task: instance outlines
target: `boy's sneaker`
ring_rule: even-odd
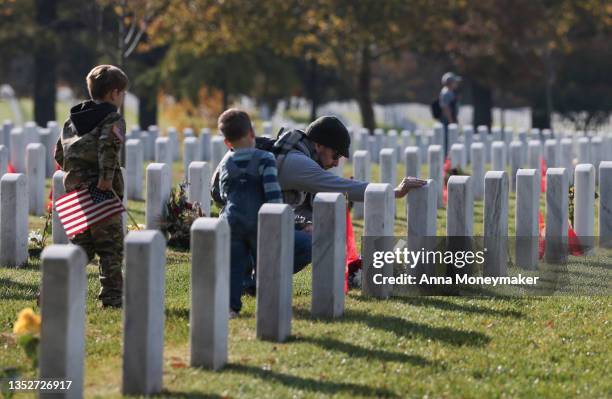
[[[233,319],[238,317],[239,316],[239,312],[236,311],[232,309],[230,309],[229,316],[230,319]]]
[[[104,308],[122,308],[122,298],[120,297],[117,297],[113,298],[105,298],[101,300],[101,307]]]

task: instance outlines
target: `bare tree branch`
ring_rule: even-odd
[[[129,30],[124,39],[124,43],[127,44],[131,41],[132,37],[133,36],[136,29],[136,27],[135,18],[133,18],[131,23],[130,26]]]
[[[152,11],[149,15],[145,15],[140,24],[137,35],[133,37],[137,24],[134,19],[131,24],[130,30],[126,36],[124,42],[128,47],[123,54],[124,58],[128,58],[138,46],[151,21],[155,19],[165,11],[170,4],[171,0],[165,0],[159,7]]]
[[[129,47],[124,53],[124,57],[127,58],[130,56],[140,42],[141,39],[148,26],[148,23],[144,22],[143,21],[143,26],[139,29],[138,33]]]

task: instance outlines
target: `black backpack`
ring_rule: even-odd
[[[431,103],[431,112],[434,119],[441,120],[442,116],[442,111],[438,98]]]
[[[256,136],[255,141],[255,147],[264,151],[267,151],[277,155],[278,149],[275,149],[274,146],[275,143],[282,134],[286,131],[285,128],[281,128],[277,134],[276,138],[272,138]]]

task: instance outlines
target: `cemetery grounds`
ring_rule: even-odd
[[[310,267],[294,276],[292,337],[283,344],[258,341],[255,336],[255,299],[244,296],[244,308],[239,318],[230,320],[229,364],[218,372],[189,368],[189,294],[190,254],[168,249],[167,258],[163,397],[247,397],[251,398],[322,397],[510,397],[595,398],[612,397],[612,384],[609,373],[612,357],[612,301],[609,296],[475,297],[393,297],[387,300],[364,298],[357,289],[347,294],[344,317],[334,320],[318,320],[310,315]],[[99,308],[96,296],[99,288],[97,265],[89,265],[86,326],[85,397],[120,397],[122,365],[122,310]],[[29,366],[21,349],[15,343],[12,328],[18,312],[25,307],[34,307],[40,278],[39,261],[33,260],[22,269],[0,268],[0,368],[18,367],[23,379],[34,379],[37,375]],[[609,293],[610,283],[606,276],[612,266],[612,250],[600,250],[597,255],[587,258],[570,256],[568,272],[586,276],[585,284],[598,285]],[[406,235],[405,200],[397,201],[396,235]],[[482,234],[483,212],[482,201],[476,201],[474,209],[474,235]],[[129,208],[139,223],[144,223],[144,201],[130,201]],[[514,236],[514,195],[510,192],[509,235]],[[445,235],[445,209],[438,211],[438,235]],[[172,182],[180,182],[183,174],[181,162],[175,162]],[[30,230],[43,228],[44,220],[30,215]],[[364,221],[353,221],[358,246]],[[352,176],[351,165],[345,163],[344,176]],[[378,166],[372,165],[372,177],[379,177]],[[404,166],[399,164],[397,176],[403,176]],[[17,397],[35,397],[31,392]],[[429,176],[424,165],[421,176]]]

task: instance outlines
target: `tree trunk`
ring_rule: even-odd
[[[221,92],[222,92],[222,101],[223,111],[227,110],[229,107],[229,87],[230,89],[229,83],[229,79],[228,74],[226,70],[223,70],[223,76]]]
[[[547,102],[547,97],[546,93],[541,93],[543,94],[535,98],[531,108],[532,127],[542,129],[549,129],[551,125],[550,121],[550,117],[549,106]]]
[[[317,117],[317,109],[319,100],[318,95],[317,86],[318,66],[316,58],[312,57],[309,63],[310,64],[308,81],[307,85],[307,89],[311,102],[310,122],[314,121]]]
[[[222,92],[222,97],[223,109],[224,111],[228,109],[229,107],[229,95],[227,89],[223,89]]]
[[[474,109],[473,114],[473,119],[472,123],[475,128],[485,124],[490,130],[492,122],[492,90],[487,86],[473,80],[471,87],[472,89],[472,100]]]
[[[361,114],[363,127],[369,129],[372,135],[376,125],[374,111],[371,96],[371,56],[370,49],[365,45],[361,55],[361,65],[359,73],[358,86],[358,94],[357,92],[359,106]]]
[[[155,89],[151,89],[146,93],[139,96],[138,119],[138,124],[142,130],[146,130],[149,126],[153,125],[157,125],[157,113],[158,109],[157,100],[157,94]]]
[[[57,0],[36,0],[36,20],[38,30],[36,34],[34,50],[34,119],[37,124],[41,126],[46,126],[47,122],[56,119],[55,107],[57,75],[56,68],[57,59],[56,52],[55,39],[51,25],[57,18]]]

